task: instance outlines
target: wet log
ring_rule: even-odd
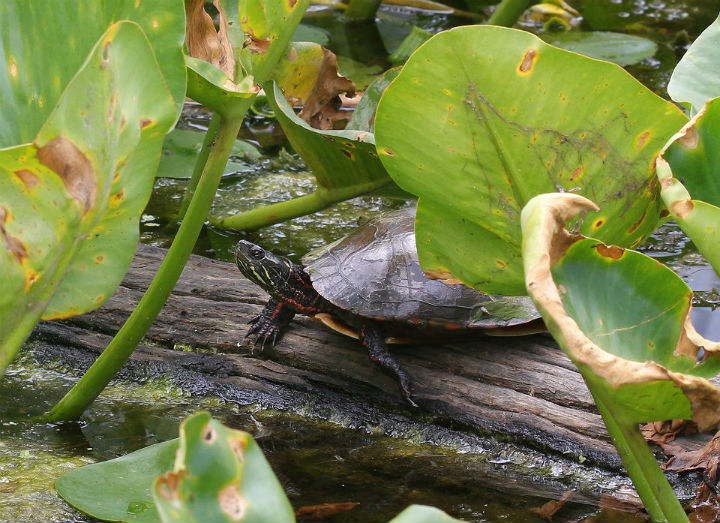
[[[486,337],[460,343],[424,345],[395,345],[390,348],[412,378],[412,392],[419,409],[405,405],[395,381],[372,364],[360,343],[336,333],[314,320],[298,315],[277,345],[253,354],[244,342],[249,320],[259,313],[268,299],[266,293],[243,277],[233,264],[192,256],[168,302],[146,337],[146,343],[135,352],[132,360],[161,363],[161,369],[181,368],[200,376],[233,401],[252,401],[259,393],[280,407],[314,398],[313,403],[336,402],[340,405],[373,405],[366,416],[379,416],[378,412],[388,412],[448,427],[459,427],[475,433],[499,435],[521,445],[606,470],[622,471],[621,463],[580,374],[548,334],[512,338]],[[115,294],[97,311],[61,322],[40,323],[35,337],[63,341],[88,350],[92,358],[100,352],[136,306],[167,251],[141,244],[127,276]],[[697,448],[710,437],[687,440],[688,449]]]

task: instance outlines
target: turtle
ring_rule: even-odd
[[[429,279],[419,265],[414,233],[415,207],[407,207],[380,215],[341,239],[304,256],[300,265],[246,240],[239,241],[235,250],[236,265],[247,278],[267,291],[271,298],[261,313],[251,321],[248,335],[261,350],[269,342],[274,346],[285,328],[297,313],[314,317],[336,331],[357,338],[367,350],[371,360],[398,380],[403,397],[412,405],[417,406],[411,397],[408,374],[388,350],[387,343],[442,341],[470,335],[520,335],[541,332],[545,327],[530,298],[526,296],[491,296],[461,284],[449,285],[442,281]]]

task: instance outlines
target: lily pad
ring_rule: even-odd
[[[654,56],[658,48],[656,43],[648,39],[638,36],[621,33],[607,32],[589,32],[569,31],[562,33],[549,35],[545,38],[547,42],[558,47],[585,55],[589,57],[610,61],[622,66],[633,65],[647,58]]]
[[[527,290],[556,340],[582,373],[596,397],[629,424],[674,419],[693,419],[703,431],[720,424],[720,390],[707,380],[720,370],[720,344],[704,339],[695,331],[690,320],[692,292],[682,279],[666,267],[643,254],[570,233],[563,226],[578,213],[592,211],[597,207],[585,197],[569,194],[546,194],[533,198],[522,212],[523,252]]]
[[[676,67],[672,75],[667,88],[669,96],[678,103],[688,102],[691,106],[691,114],[697,113],[705,104],[709,100],[720,96],[720,72],[717,67],[720,56],[720,16],[696,39]]]
[[[31,144],[0,150],[0,237],[5,247],[0,253],[1,288],[0,313],[3,323],[0,339],[0,373],[4,370],[38,318],[51,319],[73,316],[98,308],[114,291],[124,275],[136,249],[140,214],[149,198],[164,136],[175,119],[175,106],[147,40],[141,29],[134,22],[118,22],[102,35],[84,66],[71,81],[56,107]]]
[[[159,177],[182,179],[188,179],[192,177],[195,159],[199,153],[203,142],[204,135],[196,131],[181,129],[174,129],[165,138],[162,155],[157,175]],[[260,151],[253,145],[248,142],[237,140],[230,155],[251,160],[257,160],[261,155]],[[247,164],[229,160],[224,172],[228,174],[248,168]]]
[[[656,228],[662,207],[652,162],[664,142],[688,120],[677,107],[652,93],[618,66],[553,47],[524,31],[490,26],[459,27],[434,36],[412,55],[399,75],[385,91],[377,111],[375,129],[378,153],[389,174],[402,189],[419,196],[416,232],[422,267],[437,278],[454,277],[489,294],[525,294],[520,248],[520,210],[535,195],[559,190],[589,195],[603,207],[601,211],[588,213],[580,229],[602,240],[625,246],[638,244]]]
[[[181,112],[185,94],[185,75],[182,50],[185,34],[185,18],[182,4],[174,0],[160,0],[149,2],[128,2],[123,0],[93,1],[61,0],[49,2],[28,2],[24,0],[7,0],[0,4],[0,88],[3,94],[0,106],[0,148],[31,142],[52,111],[70,81],[80,68],[100,37],[112,23],[121,20],[132,20],[142,27],[152,49],[147,56],[141,57],[142,62],[154,56],[175,102],[177,117]]]
[[[137,523],[159,523],[161,519],[152,496],[151,488],[156,478],[172,469],[179,443],[178,438],[150,446],[112,460],[77,468],[66,473],[57,480],[55,486],[57,491],[70,505],[92,517],[106,521],[119,521]]]

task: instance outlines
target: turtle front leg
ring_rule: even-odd
[[[402,394],[406,401],[414,407],[419,407],[411,398],[409,388],[409,378],[407,374],[396,359],[391,355],[386,344],[380,328],[375,322],[367,321],[360,326],[359,333],[359,339],[368,351],[369,356],[371,360],[382,368],[385,372],[398,379]]]
[[[268,302],[261,314],[250,321],[251,326],[246,334],[246,338],[254,335],[253,346],[260,345],[261,353],[267,340],[272,340],[271,347],[274,346],[283,329],[288,325],[295,315],[295,311],[278,299],[273,297]]]

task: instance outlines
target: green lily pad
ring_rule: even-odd
[[[192,177],[195,159],[200,151],[203,141],[204,135],[196,131],[181,129],[175,129],[166,136],[163,146],[163,152],[157,174],[158,177],[181,179],[188,179]],[[251,160],[257,160],[261,155],[260,151],[253,145],[245,141],[237,140],[230,155]],[[225,174],[248,168],[247,164],[229,160],[226,165]]]
[[[720,157],[720,97],[709,101],[699,113],[671,139],[657,160],[657,173],[661,186],[661,195],[671,214],[685,233],[691,238],[699,250],[711,264],[716,272],[720,275],[720,191],[718,184]]]
[[[720,72],[717,67],[720,56],[720,16],[697,38],[675,68],[667,87],[668,93],[672,99],[679,103],[690,103],[692,115],[697,113],[705,104],[708,100],[720,96]]]
[[[119,521],[137,523],[159,523],[161,519],[152,496],[151,488],[156,478],[172,469],[179,443],[178,438],[150,446],[112,460],[77,468],[66,473],[57,480],[55,486],[57,491],[70,505],[92,517],[106,521]]]
[[[84,66],[71,81],[56,107],[31,144],[0,150],[0,238],[5,247],[0,254],[1,289],[0,310],[3,326],[0,338],[0,373],[4,370],[38,318],[51,319],[81,314],[98,307],[113,293],[127,269],[137,246],[139,217],[150,195],[163,139],[175,118],[175,106],[147,40],[141,29],[134,22],[118,22],[102,35]]]
[[[442,278],[449,275],[490,294],[525,294],[520,248],[520,210],[535,195],[559,190],[589,195],[603,208],[586,216],[580,230],[602,240],[625,246],[638,244],[656,227],[662,209],[652,161],[666,140],[688,120],[678,108],[649,91],[617,65],[592,59],[551,46],[526,32],[494,26],[466,26],[435,35],[411,56],[400,74],[385,91],[378,108],[375,124],[377,150],[389,174],[402,189],[419,196],[416,233],[421,263],[425,271]]]
[[[564,49],[582,54],[589,57],[610,61],[622,66],[633,65],[647,58],[654,56],[658,48],[656,43],[643,37],[621,33],[607,32],[589,32],[570,31],[562,33],[548,35],[545,39],[548,43]]]
[[[720,423],[720,390],[706,380],[720,371],[720,344],[704,339],[695,331],[690,320],[692,290],[668,268],[643,254],[570,233],[562,226],[579,213],[597,209],[592,202],[578,195],[554,193],[537,196],[527,204],[522,213],[523,253],[527,288],[551,333],[588,381],[593,394],[601,394],[605,402],[629,424],[674,419],[693,419],[704,431]]]
[[[153,486],[153,495],[159,512],[166,523],[243,522],[294,522],[294,512],[280,484],[259,447],[251,435],[245,432],[228,428],[212,418],[208,412],[199,412],[183,421],[180,430],[180,441],[173,471],[157,478]]]
[[[182,52],[185,35],[185,17],[182,4],[174,0],[161,0],[149,2],[130,2],[118,0],[79,2],[75,0],[59,0],[50,2],[17,0],[6,0],[0,6],[0,89],[3,94],[0,109],[0,148],[31,142],[55,106],[69,83],[109,25],[120,20],[132,20],[142,28],[149,42],[163,76],[176,104],[176,116],[182,109],[185,93],[185,75]]]

